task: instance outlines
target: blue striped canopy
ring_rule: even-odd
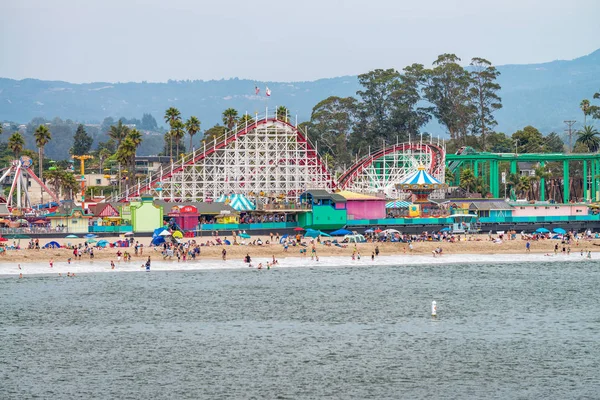
[[[412,203],[406,201],[396,200],[395,201],[391,201],[387,203],[386,204],[386,208],[408,208]]]
[[[225,202],[229,201],[229,206],[230,206],[237,211],[251,211],[256,209],[255,205],[245,196],[242,194],[234,194],[227,196],[223,195],[218,198],[215,202]]]
[[[419,168],[420,169],[405,179],[401,184],[404,185],[438,185],[442,183],[423,169]]]

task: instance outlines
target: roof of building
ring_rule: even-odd
[[[343,197],[347,200],[354,200],[375,201],[385,201],[385,199],[374,196],[353,192],[345,190],[340,190],[342,191],[337,191],[335,194],[341,195]]]
[[[57,208],[55,212],[47,214],[46,217],[51,218],[71,217],[77,213],[81,214],[76,217],[83,218],[91,218],[95,216],[91,210],[84,210],[81,206],[77,206],[71,201],[63,203]]]
[[[483,210],[511,210],[514,208],[507,203],[503,201],[495,201],[493,202],[473,202],[469,205],[469,209],[474,209],[482,211]]]
[[[331,200],[336,203],[341,202],[346,202],[346,198],[336,193],[331,193],[325,190],[319,189],[312,190],[308,190],[304,192],[300,195],[300,198],[304,197],[305,198],[309,195],[315,200]]]
[[[116,217],[120,216],[118,209],[110,203],[99,203],[94,206],[89,208],[96,217]]]

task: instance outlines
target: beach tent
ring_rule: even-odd
[[[59,248],[61,247],[59,243],[55,241],[52,241],[43,246],[43,248]]]
[[[96,245],[99,247],[105,247],[110,243],[106,240],[101,240],[96,243]]]
[[[330,233],[331,236],[341,236],[348,235],[352,234],[352,232],[348,230],[344,229],[339,229]]]
[[[242,194],[233,194],[228,196],[223,195],[218,198],[216,202],[224,203],[228,203],[230,207],[237,211],[251,211],[256,209],[255,205],[245,196]]]
[[[280,244],[283,244],[289,236],[288,234],[284,234],[280,239]]]
[[[160,228],[155,229],[153,234],[151,244],[157,246],[155,245],[159,245],[164,244],[165,240],[164,236],[166,236],[170,235],[169,231],[165,228],[162,227]]]
[[[252,237],[248,234],[246,233],[242,233],[238,236],[244,239],[249,239]]]

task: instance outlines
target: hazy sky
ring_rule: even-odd
[[[587,54],[600,47],[600,0],[495,0],[347,0],[343,1],[315,0],[288,1],[284,0],[218,1],[184,0],[0,0],[0,77],[63,80],[72,82],[113,81],[165,81],[169,79],[216,79],[236,77],[267,81],[298,81],[361,73],[376,68],[401,68],[414,62],[429,64],[441,53],[454,52],[465,61],[480,55],[496,64],[545,62],[557,59],[570,59]]]

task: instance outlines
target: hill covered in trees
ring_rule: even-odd
[[[307,82],[258,82],[238,78],[214,81],[170,81],[166,83],[110,83],[102,82],[79,84],[55,81],[42,81],[33,79],[17,80],[0,78],[0,121],[27,123],[37,116],[50,120],[56,117],[75,121],[100,124],[107,117],[139,118],[145,113],[151,114],[162,126],[164,110],[176,106],[184,116],[195,115],[202,121],[202,128],[206,129],[221,121],[221,114],[224,109],[234,108],[242,112],[263,113],[265,108],[285,105],[292,115],[298,115],[299,122],[308,121],[313,107],[330,96],[346,97],[355,95],[361,88],[357,76],[346,76]],[[497,81],[501,86],[499,93],[503,107],[496,112],[497,131],[511,133],[528,125],[533,125],[543,132],[563,132],[565,119],[584,120],[579,105],[581,100],[600,90],[600,49],[591,54],[569,61],[555,61],[539,64],[498,66],[499,75]],[[446,129],[437,124],[431,123],[424,128],[434,135],[446,135]],[[264,96],[267,85],[272,93],[270,97]],[[256,95],[255,86],[261,91]]]

